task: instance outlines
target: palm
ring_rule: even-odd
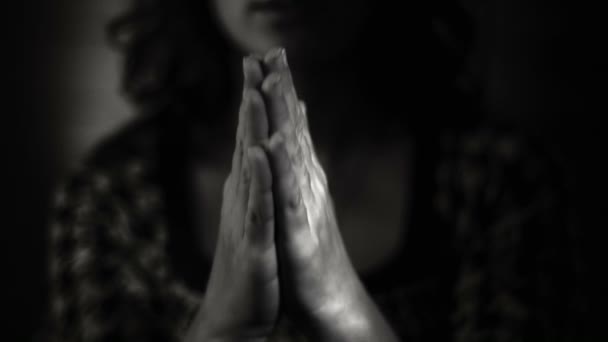
[[[281,136],[284,140],[285,151],[289,159],[299,194],[288,201],[288,205],[300,212],[301,220],[294,222],[278,213],[278,234],[283,243],[279,244],[287,282],[286,286],[291,292],[288,297],[296,301],[297,306],[306,307],[308,311],[335,310],[340,308],[332,307],[332,301],[336,304],[341,294],[352,292],[356,276],[345,249],[338,227],[325,173],[316,156],[308,127],[304,105],[300,105],[290,118],[291,123],[281,129]]]
[[[307,123],[305,106],[298,100],[283,49],[267,55],[265,59],[266,67],[272,73],[263,81],[262,90],[267,102],[271,136],[267,149],[273,175],[273,194],[275,198],[277,242],[281,272],[281,285],[284,295],[283,300],[287,305],[285,310],[290,314],[296,315],[317,340],[394,341],[394,335],[365,291],[348,257],[340,235],[325,174],[315,153]]]
[[[207,293],[207,296],[226,297],[223,301],[226,311],[230,313],[230,321],[225,324],[229,329],[242,331],[249,335],[260,335],[261,330],[266,333],[272,330],[278,317],[279,305],[279,288],[276,252],[273,244],[265,245],[252,244],[249,235],[241,228],[246,226],[247,201],[238,196],[237,187],[230,177],[226,184],[224,192],[223,208],[222,219],[213,268],[208,287],[212,291],[217,290],[217,293]]]
[[[265,154],[259,145],[267,138],[268,130],[263,100],[253,85],[261,76],[261,71],[256,74],[246,67],[245,88],[240,111],[235,150],[233,156],[231,172],[224,185],[222,208],[220,226],[212,270],[199,316],[204,323],[201,334],[195,331],[191,334],[193,340],[204,339],[233,339],[244,340],[264,338],[271,334],[279,315],[279,283],[276,250],[274,240],[274,210],[272,188],[272,177],[269,164]]]

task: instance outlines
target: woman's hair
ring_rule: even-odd
[[[206,113],[211,108],[224,105],[228,99],[230,81],[227,70],[228,43],[219,30],[207,1],[193,0],[132,0],[130,8],[110,23],[108,33],[111,43],[123,53],[125,58],[122,80],[122,90],[130,101],[143,113],[158,112],[168,109],[196,113]],[[413,74],[411,69],[421,70],[420,81],[431,85],[430,91],[440,97],[454,91],[454,82],[463,71],[467,54],[471,41],[471,21],[456,1],[444,0],[434,0],[431,5],[430,18],[433,29],[427,29],[428,22],[415,15],[420,9],[397,10],[390,1],[374,2],[371,18],[359,39],[360,46],[354,50],[365,63],[361,67],[392,64],[391,75],[374,72],[385,78],[406,77],[411,80]],[[387,46],[400,46],[391,55],[387,56]],[[207,115],[204,121],[214,120],[214,116]],[[406,57],[398,52],[402,49],[408,52]],[[359,70],[372,75],[375,70]],[[421,68],[417,64],[425,64],[429,66]],[[380,64],[372,61],[380,58]],[[377,51],[386,51],[380,55]],[[427,48],[430,40],[431,48]]]
[[[137,106],[139,111],[145,113],[154,113],[170,107],[174,109],[186,107],[190,110],[199,110],[219,104],[226,99],[228,92],[228,81],[225,74],[227,45],[214,22],[206,1],[186,0],[133,0],[128,10],[110,22],[107,31],[111,44],[124,54],[124,61],[121,87],[127,98]],[[198,108],[192,108],[192,104],[198,104]]]

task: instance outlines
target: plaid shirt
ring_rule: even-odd
[[[433,341],[444,337],[461,342],[492,341],[575,341],[577,315],[582,310],[578,282],[580,272],[570,211],[564,201],[567,192],[555,165],[513,135],[490,129],[480,129],[473,132],[441,135],[430,172],[433,185],[421,201],[427,201],[431,221],[417,220],[411,235],[386,279],[406,279],[376,291],[370,284],[370,293],[404,341]],[[51,332],[56,341],[70,342],[119,341],[180,341],[204,294],[188,285],[171,263],[167,245],[170,233],[165,199],[158,172],[158,155],[152,152],[157,135],[145,135],[144,144],[132,144],[129,139],[113,139],[104,145],[121,152],[110,158],[96,152],[56,193],[50,227]],[[289,324],[281,324],[276,341],[303,341]],[[424,254],[438,244],[447,256],[432,262],[432,254]],[[435,232],[449,232],[443,239]],[[130,132],[124,136],[142,134]]]

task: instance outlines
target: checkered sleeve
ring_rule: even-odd
[[[445,192],[438,199],[438,205],[454,225],[454,247],[459,253],[459,274],[454,291],[456,307],[453,318],[457,341],[571,341],[576,338],[583,301],[581,290],[582,273],[574,213],[568,202],[568,184],[556,158],[552,158],[542,144],[508,132],[497,132],[489,130],[445,142],[450,152],[444,167],[439,169],[439,180]]]
[[[168,275],[164,245],[165,233],[156,217],[150,217],[153,195],[146,195],[145,191],[138,190],[138,197],[130,199],[123,186],[116,185],[116,177],[94,170],[83,170],[59,188],[54,201],[49,232],[50,319],[52,340],[65,342],[80,341],[88,342],[107,341],[179,341],[181,318],[187,317],[192,309],[179,300]]]

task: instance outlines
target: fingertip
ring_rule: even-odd
[[[285,55],[285,49],[281,47],[276,47],[269,49],[265,55],[264,56],[264,62],[265,66],[269,67],[269,68],[274,66],[274,67],[278,66],[278,62],[280,62],[281,58],[281,57]]]
[[[259,107],[264,105],[264,101],[261,94],[257,89],[253,88],[252,89],[248,89],[247,94],[248,92],[249,99],[253,105],[255,105]]]
[[[281,80],[281,76],[279,73],[273,72],[272,72],[263,80],[261,88],[264,93],[266,94],[270,94],[276,90]]]
[[[242,61],[243,65],[244,83],[246,87],[255,88],[259,86],[263,78],[263,74],[261,65],[259,60],[250,55],[251,56],[245,56]]]
[[[268,142],[267,146],[270,151],[277,151],[279,147],[283,144],[284,140],[283,134],[280,132],[275,132],[271,137]]]
[[[247,158],[251,168],[259,171],[258,169],[264,167],[268,164],[267,161],[266,154],[261,146],[252,146],[247,149]]]

